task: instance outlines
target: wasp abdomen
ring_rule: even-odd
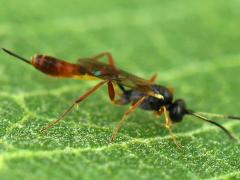
[[[50,56],[38,55],[32,58],[32,65],[37,69],[44,73],[52,76],[63,77],[71,77],[82,74],[86,73],[86,71],[81,67],[67,62],[63,60],[60,60]]]

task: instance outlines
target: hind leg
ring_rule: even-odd
[[[108,83],[108,89],[109,97],[113,104],[120,105],[125,105],[130,103],[130,99],[129,101],[126,97],[125,99],[124,92],[123,94],[118,92],[117,93],[114,87],[114,85],[110,80]],[[120,98],[116,100],[115,97],[116,93],[119,97],[120,95]]]
[[[110,52],[103,52],[101,53],[100,53],[92,57],[88,58],[80,58],[78,59],[79,61],[84,60],[98,60],[104,57],[105,55],[107,57],[109,65],[113,67],[114,68],[116,68],[113,56],[112,55]]]
[[[74,102],[59,118],[52,122],[45,128],[42,129],[41,132],[45,132],[49,129],[53,127],[53,126],[57,124],[65,118],[74,108],[74,107],[84,100],[88,97],[103,85],[106,83],[107,83],[107,81],[103,81],[99,83],[83,95],[81,96],[76,100]]]
[[[115,68],[116,67],[115,64],[114,59],[111,53],[109,52],[103,52],[93,57],[92,58],[92,59],[97,60],[98,60],[105,56],[107,57],[110,67],[111,66]]]

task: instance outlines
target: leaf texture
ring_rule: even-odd
[[[26,65],[1,52],[0,59],[0,179],[156,179],[240,179],[240,148],[239,144],[229,140],[225,134],[213,126],[197,120],[191,117],[186,117],[184,121],[174,126],[174,133],[183,148],[177,149],[164,126],[164,119],[155,117],[152,113],[138,110],[129,118],[119,134],[117,141],[113,144],[109,144],[111,133],[127,108],[113,105],[109,102],[107,94],[107,87],[103,87],[83,103],[59,125],[54,127],[45,134],[41,134],[39,130],[57,117],[77,98],[97,83],[66,79],[54,79],[46,76]],[[114,56],[117,64],[120,68],[148,79],[154,74],[158,73],[157,83],[176,88],[176,97],[185,99],[189,107],[196,110],[217,113],[240,115],[239,91],[240,45],[240,2],[236,0],[224,1],[220,0],[206,1],[153,0],[145,1],[113,1],[107,0],[94,3],[90,1],[44,1],[40,0],[30,1],[20,1],[2,0],[0,10],[0,38],[1,46],[12,50],[25,57],[31,57],[34,53],[51,55],[74,62],[80,57],[89,57],[104,51],[110,51]],[[240,122],[227,120],[216,120],[240,138]]]

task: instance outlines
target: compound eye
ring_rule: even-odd
[[[178,122],[182,121],[183,117],[186,113],[186,105],[184,101],[182,100],[176,100],[169,108],[169,113],[170,117],[173,122]]]

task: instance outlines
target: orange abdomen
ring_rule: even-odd
[[[55,57],[40,55],[36,55],[38,56],[33,57],[31,62],[34,67],[44,73],[52,76],[61,77],[71,77],[85,75],[90,75],[88,71],[84,68],[78,65],[69,63],[65,61],[54,58]]]

